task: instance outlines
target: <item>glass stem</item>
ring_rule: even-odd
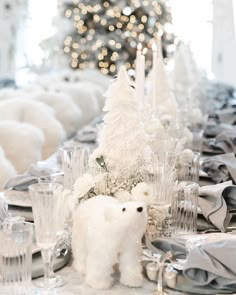
[[[43,249],[41,250],[43,263],[44,265],[44,276],[45,284],[49,283],[49,280],[53,278],[54,278],[53,264],[54,252],[54,247],[49,247],[51,248]]]
[[[55,277],[54,268],[54,257],[55,259],[54,250],[53,253],[52,258],[49,265],[49,267],[50,277],[53,278]]]

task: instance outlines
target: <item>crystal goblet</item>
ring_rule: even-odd
[[[31,196],[36,235],[36,241],[38,245],[41,249],[42,258],[44,266],[44,279],[37,281],[36,285],[41,288],[50,289],[61,286],[65,283],[60,281],[60,278],[55,275],[52,269],[54,254],[55,246],[57,242],[57,236],[58,226],[61,210],[63,203],[60,199],[60,195],[62,191],[62,186],[57,183],[37,183],[39,184],[34,184],[29,187],[29,191]]]
[[[67,254],[70,248],[71,236],[71,221],[68,203],[69,203],[69,191],[63,187],[64,179],[64,175],[50,175],[45,179],[39,178],[38,180],[39,184],[51,183],[55,183],[60,185],[57,191],[58,217],[59,216],[56,222],[57,240],[56,246],[54,250],[54,256],[57,257]],[[55,278],[57,282],[57,286],[64,286],[67,282],[65,278],[55,274],[53,267],[53,259],[49,265],[51,274],[50,277]]]

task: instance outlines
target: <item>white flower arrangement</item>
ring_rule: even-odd
[[[144,182],[140,182],[142,183],[138,183],[132,190],[131,193],[133,200],[143,202],[147,204],[148,205],[155,202],[155,199],[153,191],[153,185]]]
[[[96,159],[98,166],[98,171],[95,175],[89,174],[85,174],[77,179],[74,185],[74,203],[77,204],[83,201],[93,197],[97,195],[107,195],[112,196],[116,198],[122,202],[133,201],[141,201],[147,204],[154,202],[153,188],[152,184],[144,181],[143,173],[149,174],[151,172],[145,171],[134,170],[134,173],[123,173],[126,175],[120,175],[118,176],[114,173],[108,171],[108,168],[102,156]]]
[[[76,181],[74,185],[74,191],[75,191],[78,198],[79,199],[83,198],[83,197],[91,191],[91,189],[95,187],[95,181],[92,175],[88,174],[84,174],[83,176],[79,177]]]

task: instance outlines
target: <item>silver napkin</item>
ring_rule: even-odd
[[[228,226],[232,216],[229,211],[234,205],[236,202],[236,190],[235,192],[236,187],[232,185],[232,180],[224,183],[213,185],[205,186],[199,188],[199,193],[198,204],[201,210],[204,217],[217,228],[221,231],[225,232]]]
[[[224,182],[228,180],[233,180],[234,183],[236,183],[236,159],[234,153],[229,153],[227,154],[210,157],[205,159],[202,165],[202,167],[203,171],[207,173],[210,178],[216,183],[219,183]]]

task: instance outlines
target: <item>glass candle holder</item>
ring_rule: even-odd
[[[145,235],[148,240],[152,241],[158,238],[163,237],[171,237],[172,233],[171,222],[172,222],[171,213],[171,206],[168,204],[163,204],[153,203],[147,207],[148,217],[148,222],[147,226],[146,235]]]
[[[192,152],[191,150],[187,150],[186,157],[184,151],[181,157],[180,157],[177,163],[177,167],[178,181],[190,181],[198,183],[199,181],[200,160],[200,153],[198,152]]]
[[[89,168],[89,158],[92,153],[93,153],[94,149],[93,147],[81,146],[70,146],[68,147],[63,147],[60,149],[60,153],[62,164],[62,168],[64,172],[64,187],[69,190],[73,192],[73,187],[75,182],[77,178],[88,172]]]
[[[0,293],[6,295],[22,295],[29,294],[31,287],[31,278],[32,256],[32,244],[33,228],[33,224],[28,223],[21,221],[15,223],[11,221],[10,223],[4,222],[2,230],[0,232],[0,245],[1,243],[0,252]]]
[[[151,241],[157,238],[162,237],[170,237],[172,233],[171,220],[172,222],[171,213],[171,208],[172,198],[175,186],[176,176],[176,170],[175,166],[176,160],[176,153],[171,152],[167,152],[161,151],[154,157],[152,161],[153,167],[153,175],[152,179],[153,183],[153,202],[148,207],[148,222],[146,234],[146,238]]]
[[[172,223],[173,235],[177,236],[181,235],[192,234],[197,231],[197,219],[198,197],[198,189],[199,187],[197,183],[191,182],[185,181],[187,182],[180,182],[174,194],[172,201],[171,211],[172,219]]]
[[[194,124],[193,123],[190,127],[190,130],[192,134],[192,140],[189,147],[194,151],[196,152],[200,152],[202,151],[203,141],[204,127],[200,125]]]

